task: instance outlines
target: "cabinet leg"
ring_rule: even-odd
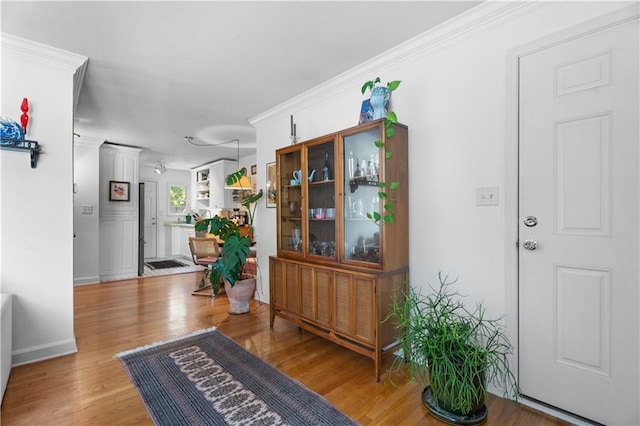
[[[271,308],[270,311],[270,328],[273,328],[275,317],[275,309]]]

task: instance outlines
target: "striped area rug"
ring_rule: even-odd
[[[213,328],[198,331],[181,338],[117,354],[135,387],[138,391],[155,425],[351,425],[356,424],[317,393],[311,391],[300,383],[289,378],[267,363],[244,349]]]

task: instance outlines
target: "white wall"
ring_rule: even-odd
[[[2,79],[1,114],[18,120],[23,97],[28,97],[30,106],[30,122],[27,138],[38,141],[42,146],[43,152],[35,169],[30,169],[29,154],[22,152],[0,151],[1,179],[0,212],[0,231],[2,250],[0,257],[0,292],[13,294],[13,365],[24,363],[77,351],[73,323],[73,256],[73,137],[74,73],[83,73],[87,58],[14,37],[2,33]]]
[[[75,285],[100,282],[99,271],[99,211],[100,207],[99,198],[99,148],[104,141],[99,139],[86,137],[76,138],[74,145],[74,182],[78,192],[74,194],[73,215],[74,247],[73,277]],[[91,206],[91,214],[83,214],[82,206]]]
[[[489,315],[497,316],[507,312],[505,293],[511,284],[505,281],[504,198],[496,208],[475,206],[476,187],[496,186],[503,195],[505,183],[506,81],[507,53],[511,49],[624,6],[609,2],[536,2],[531,4],[511,2],[492,2],[484,4],[444,25],[422,35],[252,119],[251,123],[256,127],[258,142],[257,160],[260,185],[264,187],[265,163],[275,161],[275,149],[288,145],[289,117],[293,113],[302,141],[356,125],[361,101],[360,88],[363,82],[379,75],[383,81],[402,80],[401,86],[392,94],[391,107],[398,115],[400,121],[409,126],[410,224],[410,275],[412,285],[420,287],[436,283],[439,269],[458,277],[463,293],[469,294],[469,302],[484,300]],[[266,209],[262,203],[256,220],[265,233],[258,254],[262,269],[268,271],[268,256],[276,253],[276,209]],[[268,275],[259,284],[259,293],[268,299]]]

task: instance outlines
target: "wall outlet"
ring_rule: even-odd
[[[476,206],[498,206],[498,187],[480,187],[476,189]]]
[[[83,205],[82,208],[82,214],[85,215],[91,215],[93,212],[93,207],[90,205]]]

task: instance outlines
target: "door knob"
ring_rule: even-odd
[[[529,239],[528,239],[523,242],[523,248],[525,248],[527,250],[535,250],[537,247],[537,241]]]

